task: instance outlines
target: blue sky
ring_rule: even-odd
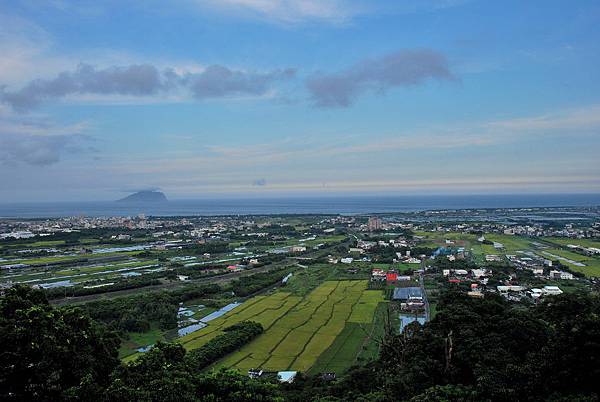
[[[600,4],[596,1],[514,1],[422,0],[418,1],[270,0],[212,0],[134,1],[0,0],[0,173],[2,201],[109,200],[134,190],[159,188],[172,198],[314,195],[350,193],[393,194],[600,192]]]

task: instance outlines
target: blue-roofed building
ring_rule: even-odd
[[[421,298],[422,300],[423,296],[422,291],[420,287],[399,287],[394,289],[394,292],[392,298],[394,300],[404,302],[410,300],[408,299]]]

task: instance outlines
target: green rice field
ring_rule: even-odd
[[[251,320],[261,323],[265,329],[264,333],[238,351],[231,354],[215,364],[215,368],[225,367],[246,370],[254,367],[272,371],[287,370],[307,371],[313,366],[321,354],[326,351],[346,328],[363,325],[368,327],[372,324],[376,308],[383,299],[383,292],[375,290],[367,290],[367,281],[361,279],[355,281],[326,281],[304,297],[281,291],[267,296],[257,296],[223,316],[210,322],[208,327],[188,335],[180,339],[186,349],[193,349],[201,346],[213,338],[221,334],[223,328],[244,320]]]

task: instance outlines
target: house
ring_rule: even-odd
[[[386,271],[385,273],[382,269],[374,268],[372,271],[371,276],[372,280],[377,281],[381,281],[386,280]]]
[[[419,287],[404,287],[400,288],[395,288],[392,297],[393,300],[404,302],[408,301],[411,298],[419,297],[422,298],[423,296],[422,289]]]
[[[332,372],[321,373],[321,379],[326,382],[335,380],[336,378],[336,373]]]
[[[535,267],[530,270],[532,271],[534,275],[543,275],[544,273],[544,269],[540,267]]]
[[[554,270],[549,272],[549,276],[554,279],[569,280],[575,279],[572,273]]]
[[[387,273],[386,276],[386,280],[388,284],[397,282],[398,278],[398,277],[397,273]]]
[[[284,383],[293,383],[297,375],[297,371],[281,371],[277,373],[277,375],[279,382]]]
[[[405,307],[412,310],[417,309],[421,309],[423,308],[425,304],[423,300],[423,297],[417,296],[412,296],[407,299],[407,300],[405,304]]]
[[[474,279],[475,278],[480,278],[488,275],[486,269],[471,269],[471,273]]]
[[[530,295],[532,299],[536,300],[542,297],[543,295],[543,290],[538,288],[532,288],[529,292]]]
[[[542,290],[544,295],[559,295],[563,293],[563,291],[557,286],[544,286],[544,287]]]
[[[510,285],[501,285],[496,287],[499,293],[504,294],[508,293],[509,292],[521,292],[525,290],[526,288],[522,286]]]

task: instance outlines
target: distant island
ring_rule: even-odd
[[[157,191],[139,191],[128,196],[124,198],[117,200],[117,202],[150,202],[154,203],[163,202],[167,202],[168,200],[164,194],[164,193]]]

